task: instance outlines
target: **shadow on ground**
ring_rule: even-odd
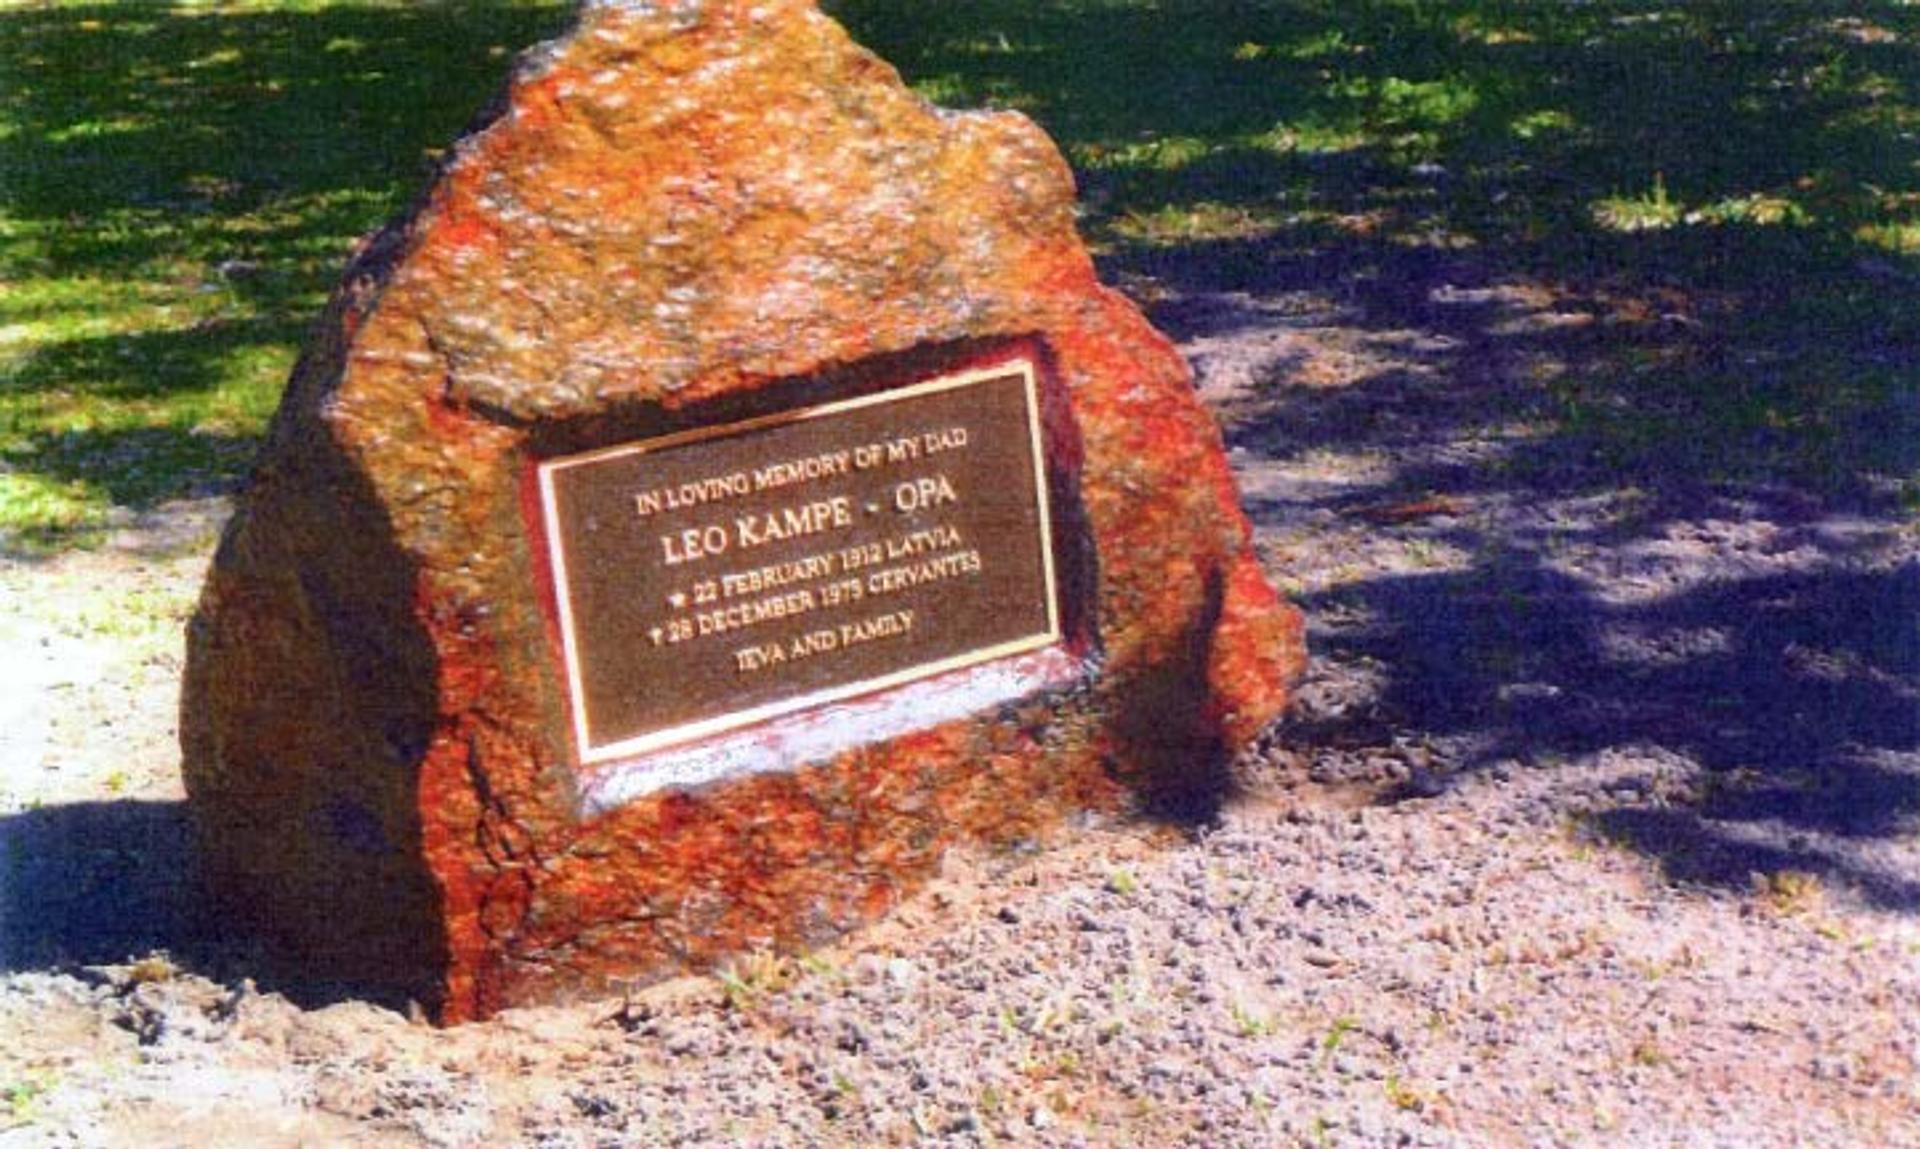
[[[209,909],[198,880],[190,815],[184,802],[123,800],[46,806],[0,817],[0,972],[118,965],[163,952],[171,961],[219,981],[253,980],[262,990],[277,992],[310,1009],[353,999],[405,1010],[407,1001],[369,993],[367,987],[278,978],[252,944],[225,931]]]
[[[191,830],[184,803],[176,801],[105,801],[46,806],[0,817],[0,969],[15,970],[66,964],[90,965],[123,962],[160,948],[185,958],[206,958],[209,948],[191,874]]]
[[[1910,636],[1920,612],[1920,573],[1817,573],[1721,580],[1655,602],[1625,606],[1597,600],[1584,588],[1521,560],[1499,568],[1370,580],[1339,592],[1346,604],[1362,607],[1367,623],[1322,632],[1325,658],[1374,660],[1391,668],[1377,712],[1429,744],[1470,747],[1452,765],[1469,771],[1504,763],[1548,769],[1607,753],[1656,765],[1676,758],[1708,772],[1689,802],[1642,804],[1657,788],[1650,775],[1613,780],[1625,803],[1592,814],[1604,835],[1662,858],[1674,878],[1745,887],[1753,875],[1796,869],[1835,878],[1883,907],[1920,912],[1920,874],[1876,866],[1846,847],[1875,839],[1911,843],[1920,832],[1920,655]],[[1343,736],[1337,724],[1300,732],[1306,739]],[[1328,600],[1309,598],[1310,612]]]
[[[1674,880],[1746,889],[1757,874],[1814,873],[1888,910],[1920,912],[1920,544],[1910,483],[1920,468],[1920,394],[1904,365],[1920,359],[1907,332],[1861,319],[1815,337],[1791,321],[1792,304],[1770,288],[1722,292],[1707,302],[1643,284],[1569,284],[1490,264],[1484,252],[1345,251],[1364,273],[1315,253],[1295,260],[1257,240],[1223,262],[1203,250],[1112,260],[1165,292],[1156,318],[1193,348],[1203,385],[1237,377],[1223,398],[1228,438],[1253,476],[1246,504],[1286,570],[1287,556],[1360,543],[1345,569],[1323,573],[1300,599],[1314,620],[1314,652],[1326,665],[1374,667],[1379,687],[1363,710],[1301,715],[1288,736],[1300,743],[1384,750],[1430,747],[1444,772],[1563,766],[1612,757],[1628,769],[1677,762],[1696,775],[1687,794],[1662,793],[1650,776],[1622,781],[1608,801],[1581,813],[1602,836],[1655,856]],[[1294,477],[1321,471],[1322,482],[1257,481],[1263,469]],[[1906,308],[1920,300],[1904,285],[1886,292]],[[1318,359],[1361,363],[1328,373]]]
[[[1642,284],[1553,281],[1488,262],[1486,253],[1347,248],[1353,266],[1233,241],[1167,255],[1118,255],[1112,266],[1145,274],[1164,295],[1156,318],[1193,348],[1203,386],[1225,379],[1226,434],[1254,478],[1246,502],[1285,575],[1290,553],[1327,567],[1327,549],[1356,545],[1344,569],[1322,572],[1300,599],[1314,620],[1314,653],[1325,665],[1373,667],[1379,687],[1363,710],[1300,715],[1291,739],[1385,754],[1426,746],[1446,773],[1612,761],[1647,775],[1579,812],[1605,838],[1649,853],[1675,880],[1746,889],[1757,875],[1811,872],[1890,910],[1920,912],[1920,538],[1911,486],[1920,469],[1920,392],[1904,364],[1920,363],[1920,348],[1906,331],[1857,316],[1815,337],[1791,319],[1796,304],[1769,287],[1720,291],[1708,300]],[[1652,776],[1675,762],[1695,776],[1686,794],[1663,792]],[[1886,287],[1886,299],[1920,307],[1911,286]],[[1257,479],[1262,469],[1295,478],[1321,471],[1319,483]],[[1800,300],[1845,286],[1800,284]]]
[[[936,97],[1026,110],[1060,139],[1079,175],[1105,272],[1153,302],[1155,321],[1183,340],[1242,460],[1248,502],[1276,573],[1292,577],[1310,614],[1321,679],[1368,678],[1365,701],[1300,712],[1288,738],[1356,762],[1420,755],[1444,774],[1615,762],[1631,777],[1581,814],[1601,835],[1656,856],[1675,879],[1746,888],[1755,873],[1816,872],[1889,909],[1920,911],[1920,271],[1919,16],[1895,3],[1497,5],[1380,0],[1333,7],[1276,0],[1202,6],[989,2],[924,12],[881,0],[839,0],[853,31]],[[1664,763],[1690,779],[1682,792],[1652,779]]]

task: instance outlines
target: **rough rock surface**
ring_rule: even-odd
[[[1303,660],[1298,614],[1277,600],[1259,572],[1218,439],[1177,353],[1125,300],[1101,287],[1074,229],[1072,177],[1042,132],[1017,115],[949,115],[927,106],[808,2],[589,5],[572,33],[522,64],[491,121],[462,142],[419,210],[366,245],[295,372],[253,483],[223,541],[191,631],[181,722],[185,773],[213,891],[289,965],[416,998],[450,1021],[696,966],[757,946],[802,946],[874,918],[911,890],[954,842],[1026,840],[1081,808],[1203,800],[1219,779],[1191,774],[1270,722]],[[795,395],[976,361],[1014,340],[1036,340],[1078,427],[1078,516],[1092,562],[1098,669],[1081,687],[870,746],[803,769],[649,796],[596,816],[580,815],[560,681],[522,502],[524,474],[540,458],[791,405]]]

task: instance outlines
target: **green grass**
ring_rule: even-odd
[[[1174,252],[1205,260],[1221,285],[1326,262],[1352,280],[1392,267],[1392,252],[1442,247],[1588,294],[1674,293],[1713,309],[1713,344],[1674,359],[1635,363],[1646,342],[1631,332],[1576,357],[1561,426],[1630,463],[1683,440],[1716,460],[1699,473],[1914,483],[1912,419],[1920,314],[1920,9],[1892,2],[1535,4],[1455,1],[841,0],[828,6],[924,93],[947,104],[1024,109],[1052,132],[1081,176],[1088,235],[1115,260]],[[0,549],[65,547],[93,538],[110,510],[232,487],[245,472],[297,349],[355,241],[419,194],[435,156],[488,100],[513,53],[565,24],[561,2],[359,3],[146,3],[0,5]]]
[[[149,3],[0,7],[0,545],[25,551],[88,541],[114,505],[141,508],[175,497],[229,488],[246,470],[298,349],[355,241],[419,194],[432,158],[474,114],[501,80],[510,54],[556,29],[566,16],[559,4]]]
[[[1204,262],[1210,286],[1280,282],[1360,295],[1365,323],[1419,327],[1435,323],[1392,292],[1443,254],[1473,261],[1496,277],[1548,284],[1564,306],[1604,321],[1566,335],[1502,337],[1483,326],[1448,333],[1501,340],[1518,353],[1552,355],[1566,370],[1542,406],[1549,434],[1618,466],[1623,484],[1674,476],[1751,487],[1786,481],[1898,500],[1920,487],[1920,22],[1920,8],[1894,2],[1769,4],[1708,0],[1679,5],[1618,0],[1579,4],[1394,0],[1155,3],[1109,0],[912,5],[893,0],[845,0],[832,6],[914,82],[959,103],[1010,106],[1032,114],[1057,137],[1081,177],[1089,236],[1118,264],[1153,269]]]
[[[0,1104],[4,1104],[4,1113],[0,1115],[0,1131],[30,1125],[36,1121],[39,1101],[50,1089],[53,1083],[49,1075],[41,1074],[28,1079],[11,1081],[0,1086]]]

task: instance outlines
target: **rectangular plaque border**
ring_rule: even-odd
[[[842,701],[1059,644],[1062,634],[1049,478],[1043,446],[1041,399],[1034,359],[1023,355],[992,365],[935,376],[898,388],[539,461],[536,466],[538,491],[552,579],[575,752],[582,767],[633,758]],[[566,550],[559,527],[558,500],[552,477],[558,472],[612,458],[653,452],[706,440],[805,421],[1005,378],[1015,374],[1022,380],[1034,476],[1047,623],[1045,631],[876,676],[596,746],[592,745],[570,590]]]

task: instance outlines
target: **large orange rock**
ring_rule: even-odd
[[[290,382],[256,475],[224,538],[191,629],[182,721],[186,776],[210,885],[230,920],[259,932],[288,972],[413,996],[450,1021],[705,965],[753,947],[803,947],[885,912],[957,841],[1030,839],[1074,811],[1205,797],[1225,756],[1276,716],[1304,659],[1298,613],[1278,601],[1258,570],[1216,433],[1175,350],[1125,300],[1100,286],[1074,227],[1072,177],[1046,136],[1017,114],[947,114],[906,91],[893,71],[803,0],[699,0],[675,5],[589,5],[575,30],[522,62],[491,122],[461,141],[424,202],[360,252]],[[1006,358],[1012,348],[1035,357],[1058,404],[1049,467],[1063,477],[1072,605],[1086,632],[1019,698],[793,759],[688,785],[595,794],[605,777],[579,765],[527,476],[537,460]]]

